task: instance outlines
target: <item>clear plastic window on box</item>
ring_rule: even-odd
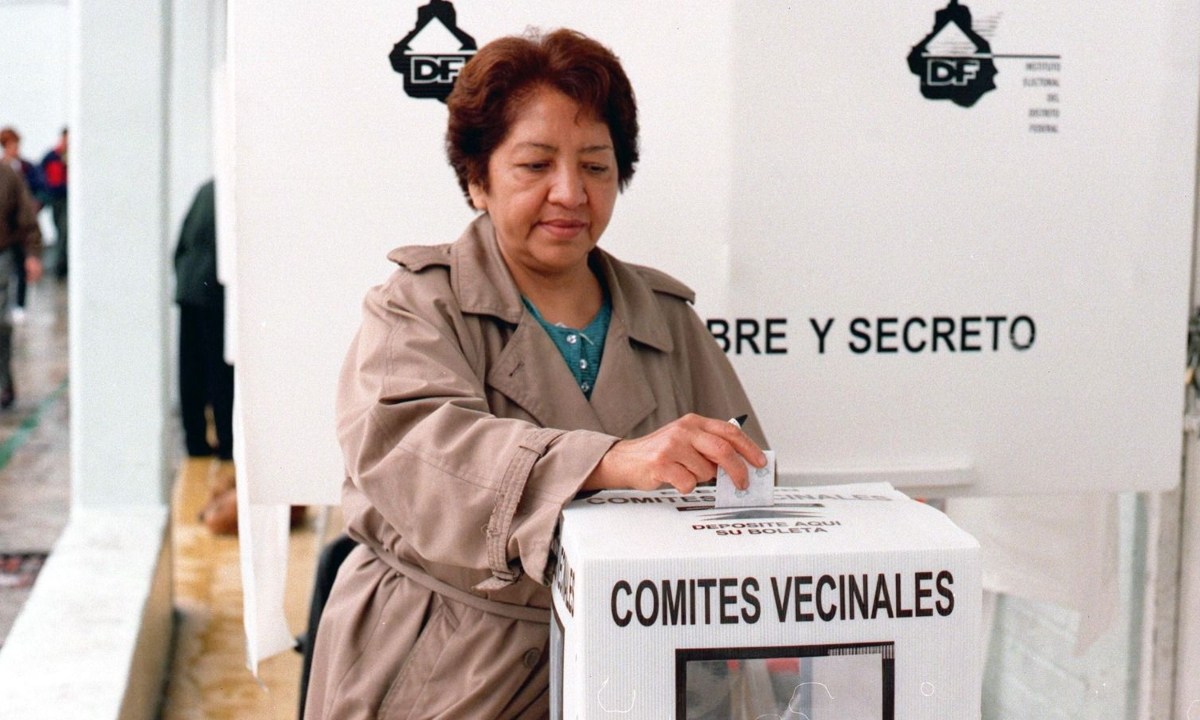
[[[892,643],[826,645],[783,648],[728,648],[680,649],[676,651],[676,719],[684,720],[894,720],[894,647]]]

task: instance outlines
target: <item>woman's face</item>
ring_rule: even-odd
[[[468,188],[475,208],[488,211],[495,227],[503,256],[514,273],[525,272],[546,276],[567,275],[586,267],[586,259],[609,222],[618,191],[618,174],[612,140],[606,123],[580,112],[580,106],[559,91],[540,87],[524,104],[503,142],[493,151],[488,164],[488,191],[473,182]]]

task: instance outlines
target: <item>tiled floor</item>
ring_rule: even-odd
[[[172,511],[173,529],[174,598],[178,617],[175,657],[161,720],[296,719],[301,656],[291,652],[273,657],[260,664],[258,683],[245,668],[245,648],[242,624],[242,589],[236,537],[214,536],[196,517],[208,498],[208,487],[220,464],[213,460],[185,460],[177,481]],[[316,541],[311,519],[306,526],[293,531],[291,538],[286,615],[291,629],[300,632],[307,617],[309,595],[316,554]]]
[[[13,371],[18,399],[13,407],[0,413],[0,552],[48,552],[66,525],[69,507],[69,399],[67,389],[67,309],[65,285],[50,278],[29,289],[25,322],[14,327]],[[0,588],[0,644],[29,594],[29,588]]]
[[[237,538],[211,535],[196,516],[208,498],[210,478],[218,469],[218,464],[207,460],[181,460],[173,499],[172,546],[174,596],[177,618],[175,652],[160,720],[189,720],[198,719],[279,720],[297,717],[300,656],[288,652],[262,662],[257,680],[246,670],[242,620],[242,599]],[[67,385],[67,295],[65,285],[48,278],[30,290],[26,322],[16,327],[14,337],[14,372],[19,396],[15,407],[0,413],[0,553],[50,551],[65,526],[69,510],[69,389]],[[312,520],[291,535],[287,616],[291,629],[301,633],[306,616],[317,547]],[[0,645],[30,591],[0,587]]]

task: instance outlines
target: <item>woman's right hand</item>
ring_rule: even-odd
[[[713,479],[719,466],[724,469],[738,489],[745,489],[748,485],[748,474],[743,459],[756,467],[765,466],[766,459],[761,450],[739,427],[727,421],[688,414],[643,437],[618,441],[603,457],[582,486],[583,490],[619,489],[652,490],[670,486],[683,494],[691,493],[698,484]]]

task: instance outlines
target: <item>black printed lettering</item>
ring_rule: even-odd
[[[1032,319],[1024,315],[1014,318],[1010,326],[1010,339],[1014,348],[1021,351],[1029,349],[1034,343],[1036,332],[1036,328]]]
[[[748,577],[743,580],[741,588],[743,598],[749,610],[745,606],[741,610],[741,615],[744,622],[753,624],[759,620],[761,613],[761,606],[757,594],[759,590],[759,585],[757,580],[752,577]]]
[[[778,354],[787,354],[787,348],[781,345],[774,344],[776,340],[782,341],[786,339],[786,333],[781,331],[777,331],[777,328],[785,327],[787,323],[787,318],[767,318],[765,322],[765,351],[767,355]]]
[[[895,588],[895,607],[896,617],[901,618],[908,618],[913,616],[913,609],[904,607],[904,595],[902,577],[901,573],[895,573],[894,577],[895,581],[894,590]]]
[[[720,624],[736,624],[738,620],[738,616],[734,610],[737,604],[738,599],[735,593],[737,586],[737,581],[733,578],[720,578],[719,583],[720,609]]]
[[[858,576],[852,575],[848,576],[849,584],[849,611],[850,619],[855,619],[855,609],[857,608],[859,617],[865,619],[868,617],[868,591],[869,583],[867,574],[861,575],[861,585],[858,583]]]
[[[712,620],[712,603],[711,590],[716,587],[717,581],[711,578],[706,578],[697,580],[697,586],[703,590],[704,610],[704,624],[711,624]],[[695,623],[695,615],[693,620]]]
[[[779,579],[775,577],[771,577],[771,582],[775,606],[779,622],[787,622],[787,610],[790,604],[790,600],[792,588],[791,578],[785,579],[782,585],[782,593]]]
[[[861,354],[869,352],[871,348],[871,338],[869,334],[870,322],[867,318],[857,317],[852,320],[850,324],[850,333],[858,340],[862,340],[861,346],[854,341],[850,342],[849,347],[851,351],[857,354]]]
[[[651,580],[643,580],[638,585],[634,600],[634,607],[639,623],[645,626],[652,626],[657,619],[659,610],[659,600],[657,586]],[[649,599],[650,611],[644,611],[645,599]]]
[[[823,327],[819,325],[816,318],[809,318],[810,324],[817,335],[818,339],[818,354],[825,354],[825,341],[828,333],[834,323],[834,318],[828,318]]]
[[[680,579],[675,582],[673,590],[671,583],[665,579],[662,583],[662,617],[664,625],[672,625],[687,624],[687,616],[685,610],[686,588],[684,580]]]
[[[898,346],[889,342],[898,336],[894,328],[897,322],[897,318],[893,317],[881,317],[877,319],[876,332],[876,348],[878,353],[894,353],[898,352]]]
[[[814,615],[810,612],[807,613],[802,610],[805,603],[812,601],[814,595],[810,592],[805,592],[804,587],[813,585],[813,580],[812,576],[802,576],[795,578],[797,584],[796,591],[796,614],[797,620],[804,622],[809,622],[814,619]]]
[[[961,319],[960,326],[959,347],[962,352],[980,352],[982,349],[977,340],[980,334],[980,331],[977,326],[983,319],[978,316],[966,316]]]
[[[890,618],[894,617],[890,596],[885,576],[881,572],[877,577],[875,592],[870,615],[871,619],[876,619],[881,609],[886,612],[887,616]]]
[[[941,599],[937,602],[936,607],[938,614],[944,617],[948,616],[953,612],[955,600],[952,588],[954,580],[952,572],[943,570],[937,574],[936,586],[937,592]]]
[[[955,323],[954,318],[938,316],[933,318],[933,325],[931,351],[935,353],[938,352],[939,344],[939,339],[944,341],[949,351],[954,353],[955,349],[952,335],[954,331]]]
[[[1000,326],[1007,320],[1007,316],[987,316],[986,320],[992,327],[992,350],[996,352],[999,348],[999,340]]]
[[[932,590],[925,585],[933,580],[933,572],[920,571],[915,574],[915,615],[918,617],[928,617],[933,615],[933,608],[926,606],[924,601],[932,596]]]
[[[913,353],[918,353],[924,350],[926,346],[926,341],[922,338],[918,344],[911,343],[910,332],[914,325],[919,325],[923,332],[928,325],[922,317],[911,317],[904,323],[903,338],[905,349]]]
[[[611,596],[611,611],[614,622],[619,627],[624,627],[628,626],[632,618],[632,612],[627,610],[622,614],[618,609],[618,595],[622,593],[627,596],[632,594],[632,588],[628,582],[621,580],[614,584]]]
[[[759,330],[759,324],[757,320],[746,318],[737,318],[736,323],[735,354],[743,354],[743,341],[752,349],[754,354],[761,354],[757,342],[757,337]]]
[[[817,582],[816,591],[816,605],[817,613],[823,621],[831,621],[837,616],[837,604],[831,603],[827,608],[823,602],[824,592],[825,587],[832,589],[837,585],[832,577],[827,575],[822,575]]]

